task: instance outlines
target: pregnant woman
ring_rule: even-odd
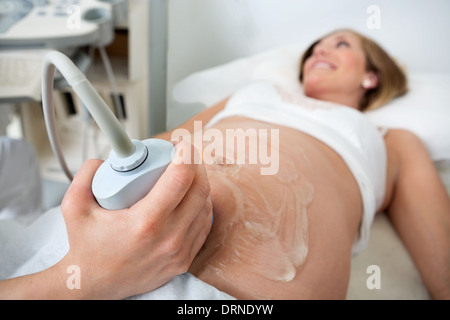
[[[338,30],[313,43],[302,56],[299,80],[303,83],[305,98],[295,98],[268,82],[253,83],[241,89],[228,99],[202,112],[179,128],[159,136],[171,140],[187,139],[192,142],[199,124],[204,124],[203,145],[197,144],[197,149],[210,151],[202,153],[210,185],[213,204],[214,222],[210,235],[188,271],[201,279],[238,299],[326,299],[345,298],[350,274],[351,257],[366,247],[371,223],[376,212],[386,211],[415,262],[433,298],[450,298],[450,200],[424,146],[418,138],[408,131],[376,128],[365,117],[363,111],[379,107],[407,91],[406,76],[384,50],[371,40],[350,30]],[[254,148],[264,146],[277,162],[272,174],[260,174],[267,163],[249,161]],[[234,147],[234,141],[248,142],[241,149]],[[245,155],[238,162],[238,150]],[[220,145],[216,142],[220,137],[224,138]]]

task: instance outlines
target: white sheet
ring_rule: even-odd
[[[7,219],[16,219],[24,223],[34,220],[41,211],[42,200],[41,199],[41,181],[39,171],[39,166],[34,148],[30,144],[25,141],[15,139],[11,139],[5,136],[0,136],[0,220]]]

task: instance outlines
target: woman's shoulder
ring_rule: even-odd
[[[405,149],[407,150],[413,147],[418,146],[423,146],[423,142],[416,134],[409,130],[405,129],[389,129],[384,136],[387,144],[389,143],[390,146],[397,150]]]
[[[429,157],[428,151],[425,145],[421,139],[414,133],[408,130],[402,129],[390,129],[384,136],[388,158],[401,160],[410,159],[421,157]]]
[[[420,168],[432,164],[427,149],[419,137],[411,131],[403,129],[389,129],[384,138],[386,147],[387,159],[386,199],[382,207],[384,211],[391,202],[394,195],[394,190],[400,176],[407,174],[409,170],[402,170],[406,163],[408,168]]]

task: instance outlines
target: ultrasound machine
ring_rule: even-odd
[[[127,13],[127,0],[0,0],[0,103],[11,103],[33,101],[40,101],[40,72],[44,55],[51,50],[57,50],[64,53],[71,58],[83,72],[91,65],[89,55],[80,50],[81,47],[90,46],[103,50],[114,38],[114,31],[115,25],[125,23]],[[107,59],[106,55],[102,54],[102,58]],[[104,60],[105,66],[110,62]]]

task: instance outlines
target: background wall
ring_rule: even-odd
[[[237,58],[251,55],[283,45],[293,43],[304,44],[305,47],[318,38],[336,28],[349,27],[369,36],[378,42],[412,72],[439,72],[450,73],[450,44],[448,40],[450,32],[450,1],[446,0],[338,0],[169,0],[168,9],[168,50],[167,99],[168,108],[167,125],[169,129],[181,123],[202,109],[200,105],[182,106],[171,98],[171,92],[174,84],[193,72],[231,61]]]

